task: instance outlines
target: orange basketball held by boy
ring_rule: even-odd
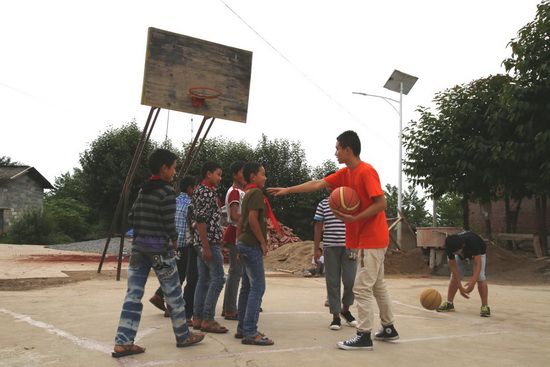
[[[329,205],[332,209],[340,212],[346,214],[352,214],[358,211],[360,207],[360,200],[358,195],[356,191],[350,187],[345,186],[341,186],[332,191],[329,198]]]

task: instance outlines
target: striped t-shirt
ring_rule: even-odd
[[[318,204],[314,218],[314,221],[321,222],[324,224],[323,237],[323,246],[328,247],[345,246],[345,226],[344,222],[334,216],[334,215],[328,204],[328,199],[324,199]]]

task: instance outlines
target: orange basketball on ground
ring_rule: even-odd
[[[351,214],[358,210],[360,206],[360,200],[358,195],[355,190],[350,187],[345,186],[341,186],[331,192],[329,199],[329,206],[333,209],[341,212],[347,214]]]
[[[424,308],[430,310],[434,310],[440,306],[442,301],[442,297],[441,295],[437,290],[433,289],[426,289],[421,293],[420,298],[420,302]]]

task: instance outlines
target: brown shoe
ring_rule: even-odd
[[[223,334],[228,332],[227,328],[219,324],[217,321],[213,320],[208,320],[210,321],[203,321],[201,327],[201,331],[211,333]]]
[[[188,338],[183,342],[178,342],[176,346],[179,348],[187,347],[192,345],[198,343],[204,339],[205,335],[202,333],[198,333],[190,332]]]
[[[163,311],[166,311],[166,309],[164,301],[158,294],[154,294],[154,296],[149,299],[149,302],[153,304],[154,306]]]
[[[202,321],[203,320],[194,318],[192,322],[192,325],[193,329],[198,330],[200,330],[201,329]]]
[[[135,344],[128,344],[126,345],[115,345],[114,350],[112,353],[112,357],[114,358],[118,358],[131,355],[144,353],[146,349]]]

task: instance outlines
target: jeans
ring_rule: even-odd
[[[212,260],[208,263],[204,262],[201,255],[198,252],[197,257],[198,279],[195,291],[194,310],[194,318],[204,320],[213,320],[215,315],[215,310],[218,299],[225,282],[223,264],[223,257],[220,244],[210,244],[210,248],[212,253]]]
[[[194,296],[198,278],[197,261],[197,254],[194,246],[188,246],[180,249],[180,258],[176,260],[179,277],[180,286],[186,281],[186,283],[183,292],[183,297],[185,301],[185,310],[187,317],[191,317],[194,313]],[[164,294],[161,286],[154,292],[162,298],[164,298]]]
[[[115,344],[122,345],[133,344],[139,326],[143,305],[141,301],[144,294],[144,288],[151,268],[153,268],[156,274],[165,295],[166,302],[172,308],[171,318],[174,334],[178,343],[184,342],[189,337],[189,330],[186,322],[185,307],[185,302],[182,297],[175,260],[173,252],[167,254],[159,255],[144,254],[134,250],[131,255],[128,271],[128,280],[127,291],[122,310],[115,340]]]
[[[243,270],[242,271],[242,266],[238,258],[237,249],[235,244],[227,244],[226,247],[229,251],[230,266],[229,267],[227,280],[225,288],[223,306],[223,310],[225,314],[235,314],[237,311],[237,297],[239,285]]]
[[[257,327],[259,316],[259,310],[266,287],[265,280],[265,275],[263,263],[263,254],[260,246],[249,246],[237,243],[237,248],[243,268],[242,283],[238,301],[238,323],[237,330],[242,332],[244,337],[252,337],[256,336],[258,332]]]
[[[333,314],[339,314],[342,310],[342,303],[344,307],[353,305],[354,297],[353,288],[357,265],[356,260],[351,260],[344,245],[336,247],[324,247],[325,278],[330,312]],[[341,284],[343,284],[343,293],[341,299]]]

